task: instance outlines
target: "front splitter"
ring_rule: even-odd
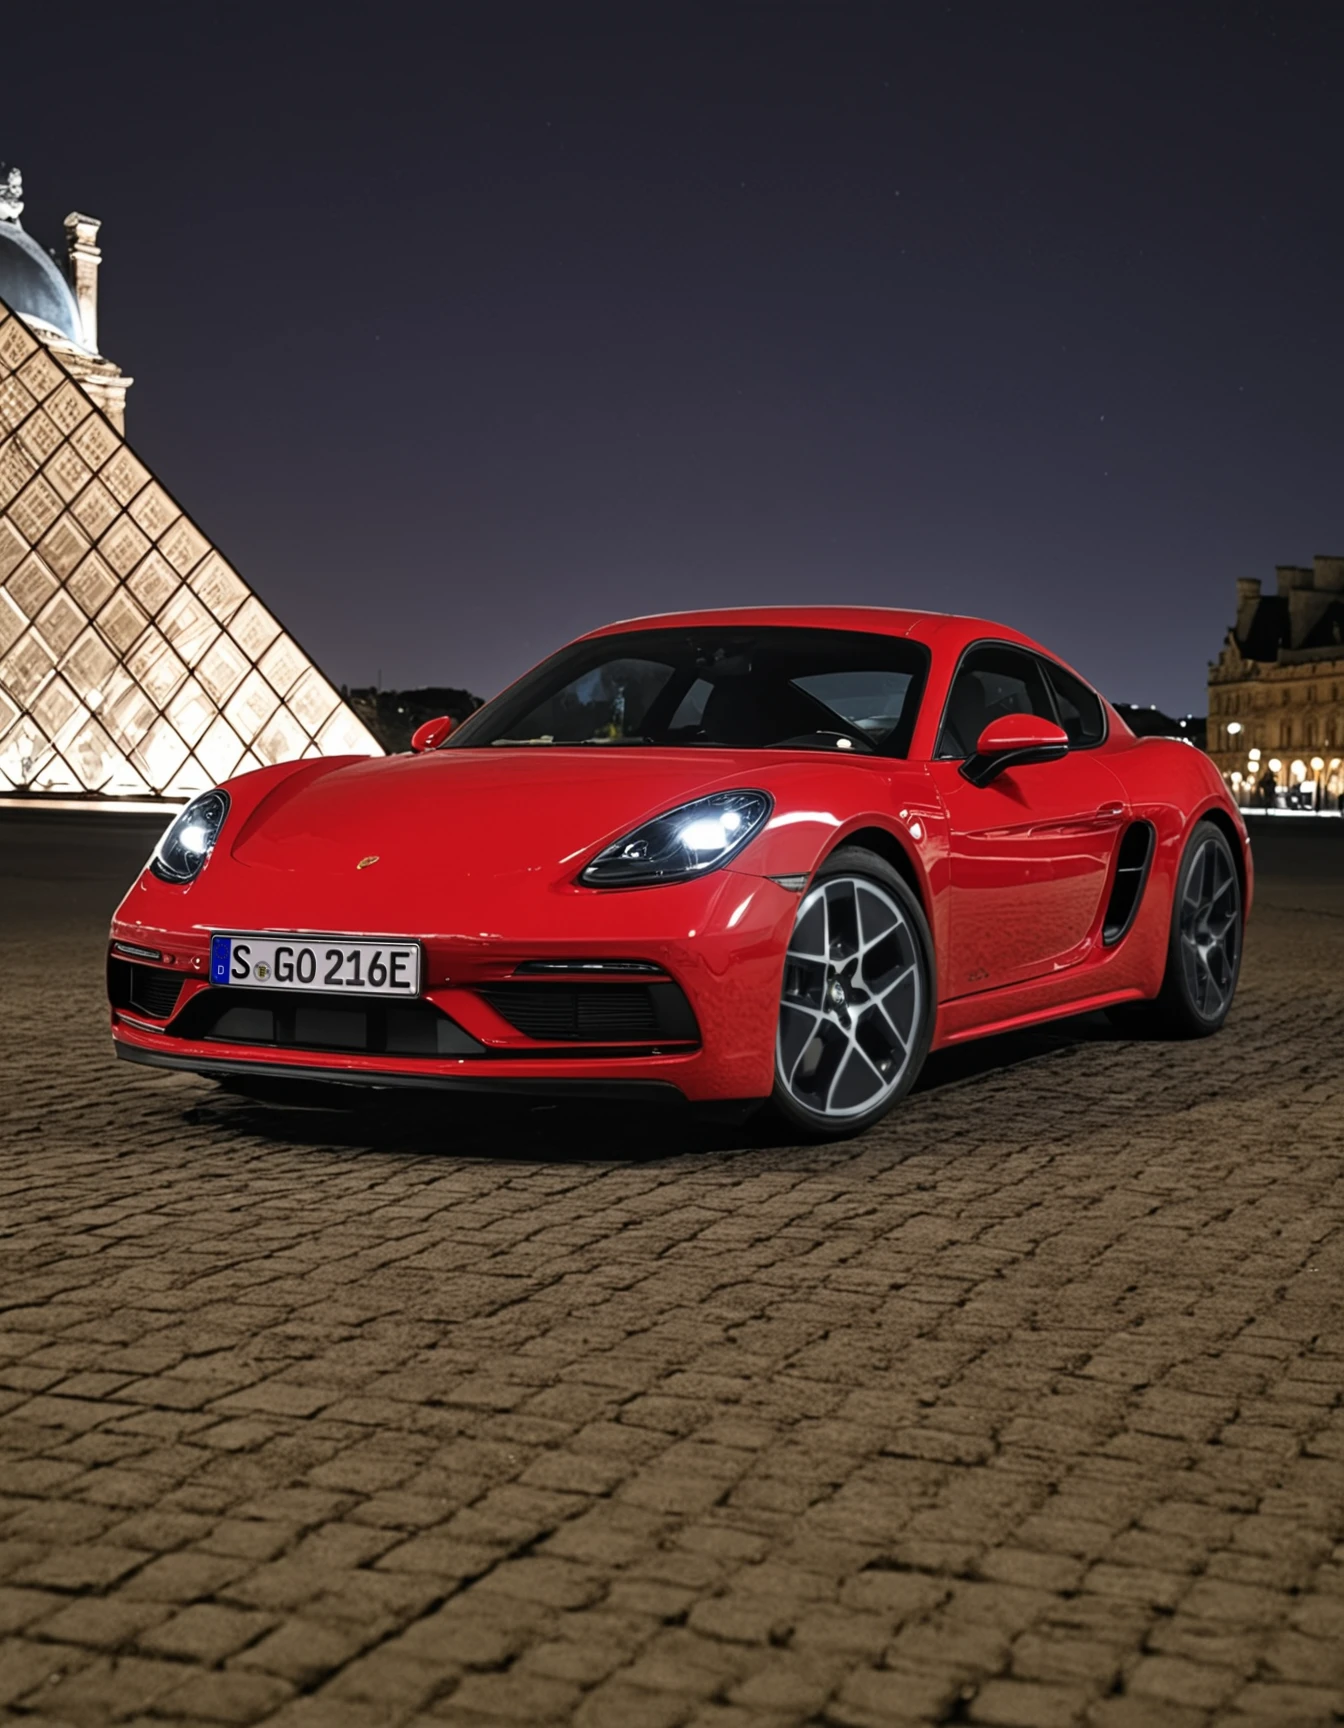
[[[633,1102],[664,1102],[670,1097],[685,1098],[680,1088],[671,1082],[655,1080],[609,1080],[592,1078],[418,1075],[363,1069],[357,1072],[289,1063],[283,1065],[234,1059],[189,1057],[149,1050],[115,1040],[116,1055],[122,1060],[220,1079],[239,1076],[262,1077],[272,1082],[301,1081],[361,1090],[374,1089],[422,1090],[501,1095],[523,1095]]]

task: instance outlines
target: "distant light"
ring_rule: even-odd
[[[1271,772],[1277,775],[1282,769],[1282,762],[1278,759],[1270,759],[1268,766]]]
[[[1240,722],[1235,721],[1228,723],[1227,730],[1229,735],[1234,736],[1240,734],[1242,730],[1242,726]]]
[[[1310,760],[1310,765],[1313,770],[1318,773],[1324,769],[1325,763],[1323,759],[1319,756],[1315,756]]]

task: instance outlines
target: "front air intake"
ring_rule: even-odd
[[[168,969],[125,960],[115,956],[109,959],[107,972],[109,998],[114,1008],[130,1009],[155,1020],[167,1020],[174,1012],[185,978],[184,974]]]
[[[1103,946],[1112,947],[1119,943],[1131,928],[1138,911],[1149,872],[1155,844],[1155,828],[1147,820],[1130,823],[1121,840],[1114,879],[1103,923],[1102,934]]]
[[[477,986],[478,993],[515,1029],[538,1042],[575,1042],[593,1045],[638,1042],[653,1044],[697,1042],[700,1035],[691,1006],[678,985],[668,978],[645,984],[555,981],[503,982]]]

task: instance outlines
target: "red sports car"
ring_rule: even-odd
[[[566,646],[458,726],[431,721],[407,756],[298,760],[247,774],[194,800],[173,822],[112,922],[108,973],[113,1037],[121,1057],[253,1085],[262,1077],[371,1086],[684,1098],[720,1108],[768,1100],[802,1136],[840,1136],[875,1124],[913,1084],[928,1050],[1090,1009],[1114,1010],[1176,1037],[1215,1032],[1232,1004],[1253,880],[1247,831],[1210,760],[1184,741],[1136,737],[1084,680],[1019,632],[973,619],[888,609],[776,608],[678,614],[617,623]]]

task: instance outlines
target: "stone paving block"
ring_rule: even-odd
[[[1218,1038],[1186,1046],[1134,1043],[1090,1022],[984,1047],[968,1071],[942,1057],[889,1123],[843,1147],[794,1147],[750,1134],[693,1146],[617,1125],[629,1155],[593,1157],[591,1116],[388,1104],[375,1113],[283,1112],[109,1060],[101,1001],[102,930],[95,921],[0,927],[8,982],[0,1010],[19,1120],[0,1169],[0,1707],[38,1725],[266,1723],[266,1728],[602,1728],[884,1728],[952,1721],[1088,1728],[1191,1728],[1324,1723],[1344,1710],[1344,1320],[1344,1173],[1339,1160],[1344,1020],[1344,919],[1270,879],[1251,928],[1238,1008]],[[1284,1133],[1283,1074],[1310,1073]],[[60,1083],[43,1057],[60,1027]]]

